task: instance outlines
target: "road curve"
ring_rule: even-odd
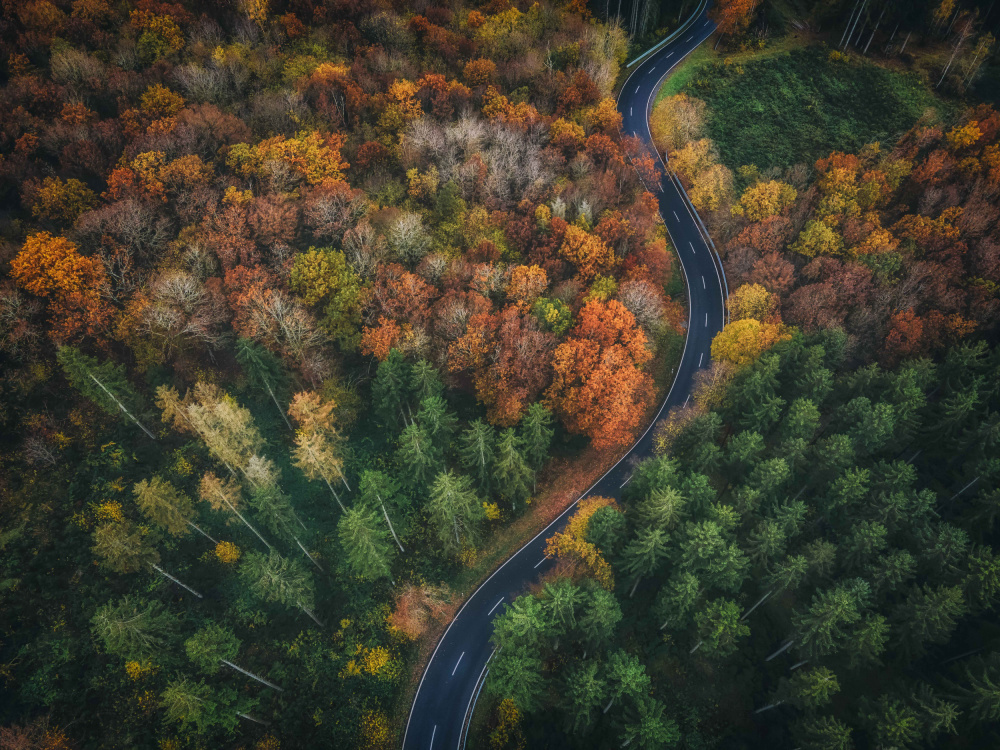
[[[579,500],[592,494],[617,497],[639,461],[652,454],[652,423],[628,453],[561,515],[510,558],[468,597],[437,645],[421,679],[407,723],[403,743],[404,750],[460,750],[463,744],[463,726],[492,654],[492,619],[551,564],[544,556],[545,539],[564,526]],[[689,291],[689,319],[684,351],[672,386],[654,421],[662,418],[671,407],[683,404],[689,399],[694,372],[709,365],[711,340],[724,324],[725,283],[712,251],[699,228],[699,221],[673,178],[664,176],[659,191],[660,212],[679,256]],[[645,59],[627,79],[618,100],[625,135],[636,135],[652,149],[648,116],[656,90],[671,68],[711,35],[715,27],[704,11],[678,37]]]

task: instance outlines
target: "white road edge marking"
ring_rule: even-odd
[[[547,557],[543,557],[534,567],[536,569],[547,560]]]
[[[705,353],[701,353],[699,360],[698,367],[701,368],[703,360],[704,354]]]
[[[501,597],[499,601],[493,607],[488,614],[488,617],[492,615],[494,611],[498,608],[503,601],[504,601],[505,597]]]
[[[457,669],[461,662],[464,657],[465,652],[463,651],[460,656],[450,676],[454,676],[457,670]]]
[[[433,748],[434,739],[436,734],[437,725],[435,724],[433,728],[432,735],[430,742],[429,749],[427,750],[432,750]]]

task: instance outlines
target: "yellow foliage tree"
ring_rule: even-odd
[[[564,531],[556,533],[546,540],[546,556],[568,558],[582,564],[591,576],[607,590],[612,590],[614,586],[614,576],[611,567],[603,557],[601,551],[591,543],[586,541],[586,534],[590,519],[598,509],[609,506],[618,508],[614,499],[598,496],[593,496],[580,501],[577,509],[568,522]]]
[[[559,253],[562,257],[575,265],[579,277],[584,281],[588,281],[598,274],[604,273],[612,269],[615,263],[615,257],[613,249],[597,236],[593,235],[574,225],[570,225],[567,229]]]
[[[786,183],[774,180],[755,183],[747,188],[732,209],[733,215],[742,216],[750,221],[757,222],[780,213],[795,201],[797,193],[794,188]]]
[[[777,295],[771,293],[763,286],[757,283],[740,285],[730,296],[728,302],[730,314],[730,320],[734,321],[752,318],[757,320],[766,321],[772,319],[777,311],[778,299]]]
[[[657,103],[650,118],[650,126],[654,142],[662,152],[679,150],[686,144],[700,138],[702,134],[706,104],[702,101],[682,93],[674,96],[666,97]]]
[[[711,347],[712,359],[728,362],[737,367],[743,367],[753,363],[761,354],[780,341],[789,339],[790,335],[784,332],[779,324],[762,322],[751,318],[730,322],[713,340]]]
[[[72,224],[81,214],[96,205],[97,195],[80,181],[72,178],[64,181],[56,177],[45,178],[35,194],[32,209],[33,216],[40,219]]]

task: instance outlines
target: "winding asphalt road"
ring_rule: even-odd
[[[464,744],[464,724],[492,655],[492,619],[552,563],[543,554],[545,539],[564,526],[579,498],[546,528],[511,557],[470,595],[440,640],[423,674],[408,721],[403,743],[404,750],[460,750]],[[711,340],[724,324],[725,281],[698,219],[675,179],[664,175],[659,186],[646,185],[659,195],[660,212],[681,261],[689,292],[689,320],[684,352],[671,388],[655,419],[661,419],[671,407],[687,403],[695,371],[709,364]],[[627,79],[619,96],[618,109],[623,115],[623,134],[637,136],[651,148],[648,114],[661,81],[678,62],[706,39],[715,28],[704,10],[673,40],[646,58]],[[652,454],[652,424],[628,453],[580,498],[593,494],[617,497],[630,478],[637,463]]]

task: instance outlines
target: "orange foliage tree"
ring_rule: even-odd
[[[105,325],[110,315],[110,309],[100,296],[106,284],[106,274],[100,262],[82,255],[77,250],[75,243],[61,236],[54,236],[46,231],[28,236],[18,255],[11,261],[11,274],[19,286],[36,295],[47,299],[52,317],[52,336],[60,342],[81,334],[94,334]]]
[[[646,347],[646,337],[637,325],[634,315],[616,300],[604,302],[595,299],[588,302],[580,312],[579,321],[568,339],[556,348],[553,361],[554,377],[546,395],[549,405],[560,417],[571,432],[584,434],[591,438],[595,448],[601,449],[626,445],[638,428],[653,391],[653,379],[641,369],[651,357]]]

